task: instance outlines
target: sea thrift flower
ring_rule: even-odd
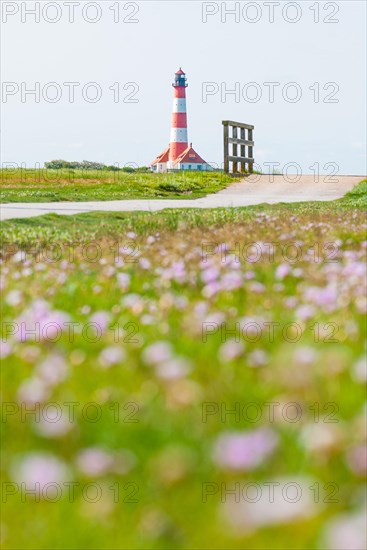
[[[97,329],[98,329],[103,333],[107,330],[109,322],[110,322],[110,315],[108,312],[104,311],[98,311],[91,315],[89,319],[89,322],[93,324],[97,325]]]
[[[223,344],[220,348],[218,354],[220,360],[225,361],[230,361],[235,359],[239,357],[243,354],[244,349],[244,345],[240,342],[236,342],[235,340],[229,340]]]
[[[367,357],[363,355],[354,365],[352,371],[353,377],[357,382],[361,382],[362,383],[367,382]]]
[[[314,306],[307,304],[303,305],[302,305],[296,310],[295,315],[296,313],[296,318],[302,320],[307,320],[314,317],[316,313],[316,309]]]
[[[55,385],[63,381],[67,378],[69,372],[68,365],[64,358],[60,355],[56,354],[50,354],[44,361],[37,366],[36,371],[37,375],[48,385]]]
[[[349,449],[347,453],[347,462],[351,470],[357,475],[362,477],[367,476],[367,447],[364,443],[360,445],[357,445]]]
[[[262,464],[273,452],[278,444],[278,436],[274,431],[268,428],[260,428],[256,430],[240,432],[228,432],[220,435],[215,444],[213,458],[215,463],[220,467],[225,469],[242,471],[251,470]]]
[[[315,505],[312,493],[309,489],[316,481],[312,479],[291,477],[274,479],[262,486],[254,487],[253,493],[246,491],[247,498],[236,500],[234,494],[228,495],[222,510],[226,521],[236,530],[244,532],[251,532],[262,527],[282,525],[313,516],[323,508],[323,504]],[[269,484],[273,488],[269,493]],[[286,499],[283,493],[286,487]]]
[[[87,476],[96,477],[103,475],[109,472],[113,469],[115,463],[114,456],[109,452],[97,447],[92,447],[83,450],[78,454],[76,462],[77,462],[77,466],[80,472]]]
[[[290,274],[291,270],[290,266],[287,264],[280,264],[276,269],[275,273],[275,277],[278,279],[282,280],[283,279],[289,274]]]
[[[55,407],[54,413],[49,405],[48,407],[42,413],[39,422],[35,422],[32,426],[34,431],[39,435],[48,438],[56,438],[61,437],[66,434],[72,429],[73,425],[68,416],[69,412],[68,410],[62,410],[60,416],[60,410]]]
[[[30,453],[16,461],[12,466],[11,470],[13,479],[18,483],[24,483],[27,490],[33,490],[39,488],[40,494],[47,484],[54,483],[61,484],[71,480],[69,469],[64,462],[52,455],[47,453]]]
[[[162,379],[168,380],[172,380],[182,378],[186,376],[191,370],[190,364],[185,358],[177,357],[158,364],[155,370],[157,376]]]
[[[69,317],[65,312],[54,310],[53,311],[46,301],[37,299],[32,302],[30,307],[25,310],[18,318],[15,322],[19,325],[20,330],[16,332],[15,337],[18,341],[24,342],[28,340],[39,340],[37,339],[50,340],[57,339],[66,328],[64,324],[69,321]]]
[[[344,550],[348,549],[359,550],[365,550],[367,547],[366,522],[365,510],[360,513],[352,515],[353,514],[341,514],[333,517],[327,524],[325,535],[325,543],[321,546],[329,550]]]
[[[107,368],[115,364],[122,363],[126,357],[126,355],[124,351],[121,347],[117,346],[109,346],[102,350],[99,356],[99,361],[104,368]]]
[[[158,364],[158,363],[170,360],[172,356],[172,348],[170,343],[165,341],[158,341],[144,349],[142,355],[142,359],[145,364],[150,366]]]

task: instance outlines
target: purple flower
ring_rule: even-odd
[[[276,278],[281,280],[288,275],[291,271],[291,269],[289,265],[287,264],[280,264],[277,268],[275,272],[275,276]]]
[[[208,283],[212,282],[218,279],[219,274],[219,270],[217,268],[213,267],[209,267],[207,268],[201,272],[201,278],[203,282],[207,284]]]
[[[44,453],[31,453],[15,462],[12,467],[12,477],[16,482],[25,484],[27,490],[38,489],[41,494],[45,486],[50,483],[55,483],[60,484],[71,480],[69,470],[65,463],[50,454]]]
[[[102,350],[99,356],[99,362],[101,363],[102,367],[107,368],[115,364],[121,363],[125,359],[126,355],[123,349],[116,345],[114,346],[109,346]]]
[[[142,355],[142,359],[145,364],[150,366],[155,365],[162,362],[170,360],[172,357],[172,348],[170,343],[165,341],[158,341],[144,349]]]
[[[77,457],[77,464],[79,471],[88,476],[94,477],[103,475],[109,472],[113,469],[115,462],[113,455],[103,449],[96,447],[92,447],[82,450]]]
[[[239,471],[244,470],[251,470],[262,464],[272,453],[277,446],[278,442],[278,436],[274,431],[268,428],[261,428],[256,430],[243,432],[228,432],[220,435],[215,444],[213,457],[216,464],[220,467],[226,469]]]
[[[242,342],[237,342],[234,340],[229,340],[223,344],[220,348],[218,354],[220,361],[230,361],[235,359],[239,357],[243,354],[244,350],[244,346]]]
[[[98,311],[90,316],[89,321],[91,323],[95,324],[100,330],[103,334],[107,329],[110,321],[110,315],[108,312],[104,311]]]

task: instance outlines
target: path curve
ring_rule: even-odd
[[[328,201],[340,198],[353,188],[356,184],[363,180],[364,176],[334,176],[335,182],[329,182],[330,177],[324,176],[319,176],[319,182],[315,182],[315,176],[301,176],[297,182],[291,182],[289,178],[296,177],[289,175],[287,179],[283,176],[259,175],[255,174],[235,183],[215,194],[210,194],[203,198],[192,200],[170,199],[154,199],[78,202],[24,203],[9,203],[0,205],[1,220],[32,217],[53,213],[61,215],[70,215],[95,211],[157,211],[169,208],[203,208],[236,207],[254,205],[265,203],[273,204],[283,202]]]

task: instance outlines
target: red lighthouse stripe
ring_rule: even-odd
[[[174,87],[174,97],[177,98],[185,98],[186,96],[186,91],[185,87],[181,86],[177,86],[179,87]]]
[[[170,155],[169,157],[170,161],[175,161],[177,158],[179,156],[186,150],[188,146],[187,142],[174,142],[170,144]]]
[[[187,126],[187,117],[186,113],[173,113],[172,116],[172,128],[186,128]]]

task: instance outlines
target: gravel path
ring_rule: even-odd
[[[294,182],[290,181],[291,176],[252,175],[242,180],[234,183],[225,189],[215,194],[208,195],[204,198],[193,200],[162,199],[148,200],[144,199],[132,200],[77,202],[25,203],[14,203],[2,204],[0,208],[1,220],[32,217],[52,213],[67,215],[95,211],[156,211],[168,208],[209,208],[245,206],[266,203],[272,204],[283,202],[328,201],[340,198],[365,178],[361,176],[336,176],[332,178],[324,176],[319,176],[319,182],[315,182],[315,176],[301,176],[299,180]],[[336,182],[329,182],[333,178]]]

